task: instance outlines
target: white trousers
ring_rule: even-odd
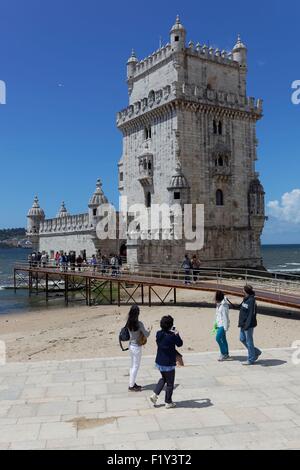
[[[137,374],[140,366],[142,353],[142,347],[137,345],[132,344],[129,347],[131,359],[130,378],[129,387],[133,387],[135,385],[136,381]]]

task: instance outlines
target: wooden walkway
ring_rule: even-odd
[[[178,289],[198,291],[214,292],[221,289],[226,295],[230,295],[243,297],[243,288],[235,285],[230,285],[230,279],[220,281],[220,279],[199,281],[190,285],[185,285],[184,280],[171,278],[148,276],[137,273],[123,273],[117,276],[96,272],[92,270],[76,271],[69,270],[64,272],[57,268],[46,268],[17,265],[14,269],[14,284],[15,290],[19,287],[28,287],[29,295],[35,294],[44,294],[47,302],[53,294],[57,297],[59,293],[64,296],[65,304],[69,303],[71,293],[76,291],[80,292],[87,305],[106,302],[112,304],[146,303],[146,291],[149,306],[151,306],[154,298],[164,305],[173,294],[173,304],[177,302],[176,294]],[[295,290],[295,294],[286,292],[277,285],[277,290],[270,282],[267,289],[255,288],[255,281],[251,280],[256,292],[256,299],[260,301],[300,310],[300,282]],[[168,290],[162,297],[161,291],[156,290],[161,287]],[[139,300],[135,299],[136,294],[139,294]]]

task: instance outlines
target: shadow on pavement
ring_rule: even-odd
[[[142,391],[151,390],[152,392],[155,388],[157,384],[156,382],[155,384],[151,384],[143,386],[142,387]],[[179,384],[175,384],[174,386],[174,390],[179,387]]]
[[[287,363],[287,361],[274,359],[261,359],[254,363],[255,366],[268,367],[274,367],[283,365]],[[233,356],[231,357],[232,361],[240,362],[244,362],[247,361],[247,354],[244,355],[246,356]]]
[[[187,408],[194,409],[205,408],[213,406],[213,404],[210,399],[193,399],[189,400],[181,401],[176,401],[176,408]],[[156,405],[155,408],[160,408],[165,407],[164,403],[159,405]]]

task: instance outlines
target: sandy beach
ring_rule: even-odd
[[[51,308],[28,313],[4,315],[0,316],[0,339],[6,343],[8,361],[22,361],[61,360],[84,358],[120,356],[127,354],[121,351],[118,342],[118,334],[121,328],[125,323],[129,306],[105,306],[89,307],[77,305],[73,307],[55,309]],[[141,306],[141,319],[147,327],[153,326],[153,330],[147,344],[144,348],[144,354],[154,354],[156,350],[155,333],[159,328],[159,322],[161,317],[166,314],[172,315],[184,341],[183,353],[214,351],[218,350],[214,337],[211,333],[215,312],[212,293],[198,293],[186,291],[179,291],[177,300],[179,304],[166,306],[159,305]],[[255,333],[256,343],[262,348],[290,347],[295,340],[300,339],[300,312],[259,303],[258,327]],[[242,349],[238,339],[239,333],[237,326],[238,322],[238,310],[230,310],[231,325],[228,337],[231,349]],[[232,302],[240,303],[240,298],[230,297]]]

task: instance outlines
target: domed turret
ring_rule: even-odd
[[[33,204],[27,215],[28,220],[27,227],[27,231],[29,234],[32,233],[38,233],[39,231],[40,224],[45,218],[45,214],[42,208],[40,207],[38,198],[39,197],[35,196]]]
[[[65,206],[64,200],[61,205],[60,209],[57,215],[57,218],[60,218],[69,216],[69,214]]]
[[[102,183],[100,179],[98,179],[96,185],[96,189],[89,202],[89,212],[90,224],[95,225],[97,222],[97,211],[99,206],[103,204],[107,204],[109,202],[108,201],[102,189]]]
[[[138,60],[137,58],[134,50],[133,49],[130,57],[127,62],[127,78],[130,79],[133,77]]]
[[[180,162],[178,160],[176,167],[175,173],[172,177],[168,189],[170,195],[169,199],[171,204],[177,203],[182,204],[187,204],[189,197],[189,185],[185,176],[184,176]]]
[[[243,42],[241,41],[241,37],[239,33],[238,37],[237,42],[232,51],[233,56],[233,60],[239,62],[241,66],[247,67],[247,48]]]
[[[186,37],[186,31],[184,27],[181,23],[180,20],[179,15],[177,15],[176,21],[172,28],[170,32],[170,37],[172,49],[174,51],[184,51],[185,49]]]

